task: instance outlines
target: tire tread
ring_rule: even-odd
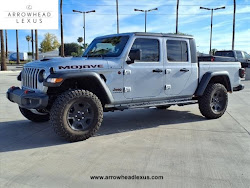
[[[71,90],[67,91],[62,94],[57,98],[52,106],[51,112],[51,116],[50,121],[56,133],[57,134],[62,137],[68,141],[73,142],[85,140],[94,135],[100,127],[103,119],[103,112],[102,105],[100,101],[97,97],[96,95],[89,91],[85,90],[78,89],[76,90]],[[98,110],[99,113],[97,122],[93,129],[89,130],[88,133],[80,135],[72,134],[70,134],[64,126],[63,117],[64,111],[63,111],[66,105],[67,105],[67,101],[72,100],[70,99],[82,97],[83,96],[89,98],[90,98],[96,103]]]
[[[209,119],[215,119],[220,117],[225,113],[227,106],[228,100],[228,96],[227,99],[225,109],[220,113],[219,114],[215,114],[212,110],[209,102],[213,91],[217,89],[223,89],[223,90],[226,94],[227,97],[227,91],[224,85],[223,85],[219,83],[214,83],[212,84],[208,84],[208,85],[204,92],[203,97],[202,95],[199,99],[199,108],[202,115]]]

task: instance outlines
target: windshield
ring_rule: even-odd
[[[118,57],[122,52],[129,38],[129,36],[114,36],[116,37],[100,38],[96,39],[92,42],[83,55],[85,57]]]

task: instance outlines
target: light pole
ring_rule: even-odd
[[[119,9],[118,0],[116,0],[116,7],[117,21],[117,34],[119,34]]]
[[[6,47],[6,59],[8,62],[8,34],[6,29],[5,32],[5,41],[6,45],[5,43]]]
[[[235,21],[236,7],[236,0],[234,0],[234,9],[233,22],[233,30],[232,43],[232,50],[234,50],[235,38]]]
[[[147,13],[155,10],[158,10],[158,8],[153,8],[155,9],[144,10],[138,9],[134,9],[134,11],[146,12],[145,13],[145,34],[146,32],[147,18]]]
[[[179,0],[177,0],[176,13],[176,34],[178,34],[178,21],[179,7]]]
[[[211,25],[210,40],[210,49],[209,54],[212,55],[212,49],[211,51],[212,41],[212,34],[213,20],[213,12],[214,10],[225,9],[225,6],[217,8],[210,8],[200,7],[200,9],[211,10]]]
[[[73,12],[76,12],[84,14],[83,15],[83,22],[84,36],[84,51],[86,47],[85,34],[86,30],[85,32],[85,14],[93,12],[95,12],[95,10],[87,11],[83,11],[73,10]]]

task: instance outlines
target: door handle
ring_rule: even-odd
[[[183,68],[179,70],[182,72],[188,72],[189,70],[190,69]]]
[[[160,73],[164,71],[161,69],[154,69],[153,72]]]

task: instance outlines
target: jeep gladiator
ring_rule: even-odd
[[[12,102],[17,103],[22,114],[28,119],[35,122],[42,122],[49,121],[58,135],[71,142],[84,140],[92,136],[100,128],[103,118],[103,112],[136,108],[144,108],[155,107],[159,109],[165,109],[173,105],[186,105],[198,103],[201,114],[210,120],[221,117],[226,110],[228,102],[228,93],[241,90],[245,87],[241,83],[240,77],[244,77],[244,72],[239,62],[198,62],[196,54],[196,45],[193,37],[172,34],[152,33],[125,33],[98,37],[94,39],[81,58],[54,58],[39,60],[26,64],[17,79],[21,81],[21,88],[12,86],[7,92],[7,98]]]

